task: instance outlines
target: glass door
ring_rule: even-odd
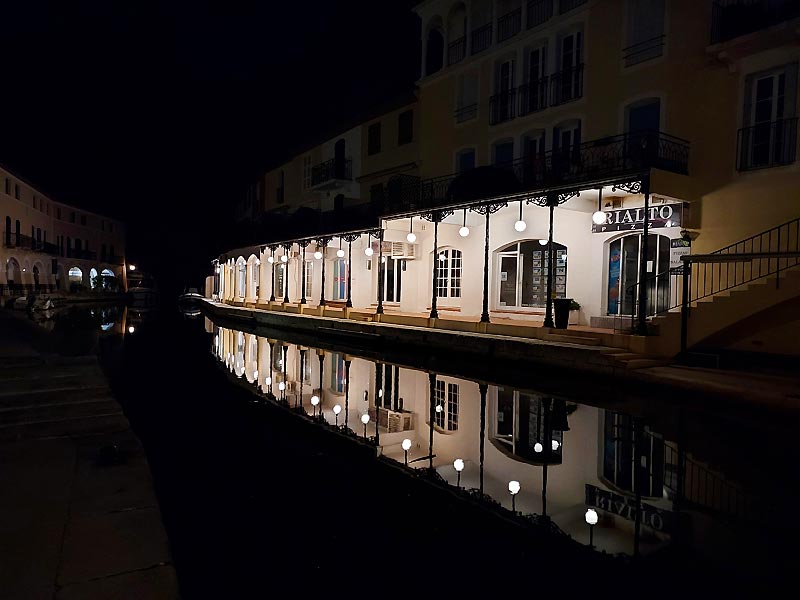
[[[344,259],[335,259],[333,263],[334,278],[333,283],[333,300],[346,300],[347,268],[347,261]]]
[[[636,284],[639,280],[639,271],[642,259],[641,252],[642,234],[632,234],[616,240],[609,245],[608,268],[607,313],[611,315],[634,315],[638,301]],[[648,315],[668,309],[670,280],[669,273],[670,242],[667,236],[652,234],[648,236],[647,272],[648,276]]]
[[[402,275],[406,268],[406,259],[402,259],[387,257],[386,261],[383,265],[384,287],[384,302],[395,302],[399,303],[401,301],[402,279]]]
[[[499,307],[518,306],[518,277],[519,255],[515,253],[513,254],[504,254],[500,255],[499,284],[498,283],[499,295]]]

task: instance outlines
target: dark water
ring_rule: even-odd
[[[374,415],[411,414],[414,430],[382,435],[382,453],[390,460],[374,461],[374,449],[311,423],[266,400],[265,375],[275,360],[277,333],[259,331],[252,335],[196,318],[186,319],[172,306],[147,315],[128,314],[117,335],[105,333],[96,342],[114,389],[147,452],[184,597],[245,598],[312,590],[338,594],[400,595],[438,593],[589,593],[595,596],[739,593],[750,587],[778,588],[794,558],[792,525],[780,530],[796,474],[787,470],[796,457],[779,426],[773,431],[739,418],[729,419],[651,409],[634,420],[617,406],[587,405],[556,397],[548,405],[536,391],[491,382],[484,419],[484,489],[502,508],[487,509],[403,472],[399,438],[413,438],[412,459],[428,455],[429,375],[405,365],[395,372],[382,365],[379,383],[374,362],[350,354],[349,426],[361,435],[360,415],[374,403],[375,389],[383,389],[380,412],[373,411],[368,436],[374,436]],[[456,484],[452,457],[464,457],[463,488],[478,488],[480,465],[480,389],[475,381],[451,373],[436,377],[444,383],[442,417],[436,415],[435,466],[441,478]],[[640,532],[640,559],[610,556],[632,553],[634,524],[614,501],[634,502],[628,467],[637,451],[647,456],[646,524]],[[675,516],[675,447],[681,435],[694,478],[711,474],[724,481],[710,484],[716,491],[702,498],[695,482],[691,507],[685,500]],[[513,477],[522,483],[517,510],[541,514],[543,464],[548,463],[547,511],[557,533],[515,525],[509,517],[506,482]],[[314,348],[304,345],[308,366],[300,371],[300,348],[283,333],[288,381],[304,379],[304,406],[311,412],[310,398],[320,376]],[[334,423],[333,406],[340,403],[342,357],[328,349],[323,362],[323,409],[326,420]],[[594,531],[596,545],[609,554],[588,550],[588,527],[582,522],[588,483],[602,519]],[[545,423],[543,409],[548,416],[546,437],[558,440],[559,449],[537,453],[535,434]],[[286,390],[288,405],[300,402],[297,383]],[[744,508],[732,509],[731,489],[745,496]],[[743,439],[762,440],[756,452],[741,449]],[[273,393],[283,375],[281,363],[272,373]],[[634,446],[631,434],[647,439],[647,450]],[[674,423],[690,423],[678,432]],[[659,518],[673,521],[665,529]]]

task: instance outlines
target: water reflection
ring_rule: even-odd
[[[521,513],[544,516],[579,543],[590,544],[590,529],[586,521],[587,507],[595,508],[600,518],[593,528],[593,547],[610,553],[649,554],[678,538],[687,543],[702,545],[705,555],[717,554],[729,542],[731,519],[751,518],[756,502],[736,484],[651,426],[649,419],[619,411],[616,407],[591,406],[562,397],[387,363],[327,349],[299,345],[283,339],[221,327],[206,318],[206,331],[212,335],[212,352],[231,374],[267,397],[316,415],[327,423],[373,443],[381,455],[416,469],[430,469],[445,481]],[[509,482],[520,482],[518,494],[509,494]]]

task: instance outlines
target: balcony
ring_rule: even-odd
[[[461,37],[448,45],[448,66],[455,64],[463,60],[466,54],[466,36]]]
[[[800,3],[796,0],[716,0],[712,6],[712,20],[711,43],[715,44],[727,41],[777,24],[781,22],[800,17]]]
[[[553,0],[530,0],[527,4],[526,28],[529,29],[541,25],[550,19],[553,15]]]
[[[474,103],[467,105],[456,108],[454,112],[455,119],[457,123],[461,123],[466,121],[471,120],[477,117],[478,107],[478,103]]]
[[[556,106],[582,98],[583,86],[583,64],[579,64],[574,67],[567,69],[555,74],[550,77],[551,93],[551,106]]]
[[[516,89],[509,89],[501,92],[490,97],[490,125],[498,124],[515,118],[515,107]]]
[[[659,35],[647,40],[632,45],[622,49],[624,67],[629,67],[646,61],[661,56],[663,51],[665,35]]]
[[[639,176],[653,168],[680,174],[688,174],[689,142],[658,131],[642,131],[593,140],[565,149],[552,150],[491,167],[478,167],[469,171],[423,180],[408,178],[390,180],[384,214],[388,215],[435,209],[498,197],[529,193],[535,194],[550,190],[578,190],[597,185]]]
[[[489,23],[480,27],[479,27],[472,31],[471,35],[472,37],[471,54],[474,55],[490,47],[492,43],[492,34],[493,24]]]
[[[758,124],[754,126],[739,129],[737,137],[737,170],[744,171],[787,165],[794,163],[796,159],[797,135],[797,117],[789,119],[785,119]]]
[[[544,77],[532,83],[519,86],[518,89],[520,103],[519,108],[519,115],[522,116],[537,112],[547,107],[547,102],[548,78]]]
[[[321,189],[331,189],[340,186],[343,182],[352,180],[352,159],[343,159],[345,160],[333,158],[312,167],[311,180],[311,184],[312,188]]]
[[[58,255],[59,250],[57,246],[48,242],[43,242],[32,237],[14,232],[7,232],[3,231],[3,246],[7,248],[17,248],[35,252],[39,252],[51,255]]]
[[[498,42],[502,42],[518,34],[521,30],[521,7],[520,7],[498,18],[498,35],[497,33]]]

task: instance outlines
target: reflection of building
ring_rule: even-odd
[[[75,292],[84,290],[111,291],[124,291],[126,286],[124,225],[119,221],[54,201],[6,169],[0,167],[0,218],[4,220],[0,258],[3,268],[0,278],[0,295],[21,295],[32,292]]]
[[[659,315],[659,337],[650,337],[638,351],[674,355],[679,349],[682,255],[721,252],[693,263],[689,299],[713,298],[736,286],[743,293],[733,302],[699,304],[686,341],[753,350],[796,353],[785,334],[799,328],[798,321],[776,323],[768,309],[800,293],[798,278],[791,274],[774,295],[743,287],[797,265],[798,217],[793,191],[797,188],[796,149],[798,47],[792,33],[797,13],[789,9],[747,19],[773,2],[727,2],[710,12],[703,4],[675,6],[662,0],[617,2],[611,0],[475,1],[432,0],[415,7],[422,23],[422,69],[417,102],[399,107],[297,158],[266,176],[262,207],[250,215],[286,225],[219,257],[220,279],[208,286],[225,301],[281,311],[288,304],[351,306],[357,310],[397,315],[394,322],[455,328],[447,319],[552,325],[552,299],[571,298],[581,304],[572,321],[597,328],[627,328],[635,316],[640,333],[646,330],[645,318]],[[372,221],[344,214],[337,203],[358,203],[371,205]],[[314,206],[320,210],[294,222],[279,220],[279,214]],[[624,24],[615,44],[607,36]]]
[[[674,509],[682,497],[682,515],[692,518],[698,543],[713,545],[714,527],[690,508],[719,516],[727,528],[729,519],[741,516],[731,511],[745,497],[741,490],[725,482],[688,455],[680,459],[682,449],[631,415],[500,385],[483,386],[474,381],[402,367],[225,328],[208,321],[205,329],[213,335],[213,353],[234,375],[266,395],[269,391],[292,406],[304,405],[311,414],[311,397],[318,396],[325,421],[347,426],[359,436],[363,435],[362,414],[371,416],[365,434],[377,442],[383,455],[404,462],[403,440],[410,439],[409,466],[423,468],[432,465],[442,477],[455,485],[454,459],[461,458],[466,466],[459,481],[465,488],[479,489],[509,508],[508,481],[520,481],[521,487],[515,506],[524,513],[547,514],[558,527],[584,543],[589,540],[583,516],[588,504],[602,513],[594,543],[609,552],[632,552],[638,489],[642,508],[641,551],[648,552],[676,535],[679,518]],[[337,418],[334,409],[337,405],[342,409]]]

